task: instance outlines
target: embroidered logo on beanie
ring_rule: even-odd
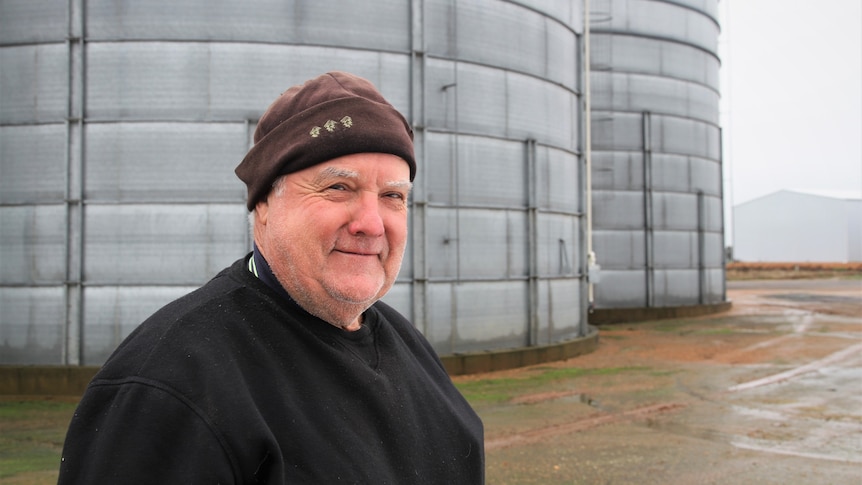
[[[324,123],[322,128],[318,126],[316,126],[311,130],[310,135],[315,138],[319,137],[322,129],[324,129],[330,133],[334,132],[339,125],[340,124],[343,128],[348,129],[352,127],[353,123],[352,119],[348,116],[344,116],[339,122],[332,120],[328,120]]]

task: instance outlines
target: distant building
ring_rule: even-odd
[[[862,262],[862,199],[833,197],[783,190],[735,206],[733,217],[734,238],[733,255],[735,260],[757,262]]]

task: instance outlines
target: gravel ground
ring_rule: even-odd
[[[455,379],[486,422],[487,484],[745,484],[862,484],[862,280],[800,280],[729,282],[728,297],[734,304],[729,312],[699,318],[616,325],[601,328],[598,350],[564,362]]]

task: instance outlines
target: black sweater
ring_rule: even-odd
[[[279,295],[247,270],[248,257],[233,264],[201,288],[165,306],[136,329],[111,356],[89,386],[71,422],[63,452],[59,483],[258,484],[479,484],[484,482],[483,424],[451,382],[434,351],[417,330],[397,312],[380,301],[366,311],[363,329],[348,333],[308,314],[293,302]]]

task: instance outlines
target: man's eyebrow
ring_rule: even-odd
[[[315,178],[315,182],[320,183],[333,179],[343,178],[352,179],[358,179],[360,176],[359,172],[354,170],[338,167],[333,167],[329,166],[322,169]],[[411,191],[413,186],[411,182],[404,180],[395,180],[384,183],[386,188]]]
[[[336,167],[326,167],[319,172],[315,178],[315,181],[320,182],[336,178],[344,178],[355,179],[359,178],[359,174],[357,171]]]
[[[408,191],[408,192],[412,190],[413,184],[408,181],[402,181],[391,181],[386,183],[385,186],[388,188],[396,189],[400,189]]]

